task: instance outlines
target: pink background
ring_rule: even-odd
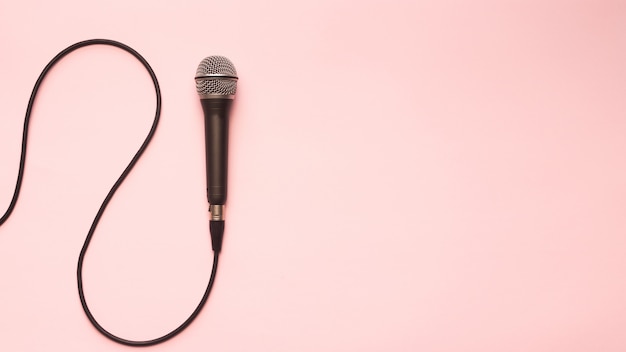
[[[216,285],[205,310],[186,332],[151,351],[626,351],[626,36],[626,4],[622,1],[334,1],[105,1],[64,0],[44,1],[0,1],[0,212],[8,205],[16,176],[24,110],[33,85],[43,66],[59,51],[77,41],[99,37],[119,40],[135,48],[149,60],[160,80],[164,96],[162,122],[152,145],[108,208],[85,261],[86,295],[96,317],[112,332],[131,339],[155,338],[175,327],[196,307],[209,274],[211,259],[206,208],[203,121],[192,77],[202,57],[218,54],[230,57],[241,76],[231,127],[230,183],[227,232]],[[153,116],[154,98],[149,77],[130,55],[111,47],[89,47],[71,54],[53,70],[44,84],[33,115],[26,174],[21,198],[11,219],[0,230],[0,351],[132,351],[106,339],[87,322],[76,294],[75,262],[91,221],[105,195],[147,133]]]

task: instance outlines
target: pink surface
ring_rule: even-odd
[[[77,41],[98,37],[119,40],[134,47],[148,59],[160,79],[164,95],[163,118],[155,140],[107,210],[85,262],[86,294],[94,313],[104,326],[125,338],[154,338],[172,329],[188,315],[200,297],[209,273],[211,257],[206,210],[202,116],[192,77],[199,62],[205,55],[227,55],[237,67],[241,79],[231,126],[230,187],[227,232],[216,285],[205,309],[192,326],[172,341],[149,349],[155,351],[626,351],[626,7],[622,1],[239,1],[105,1],[60,0],[43,2],[0,2],[0,210],[8,206],[17,170],[22,120],[30,90],[41,69],[58,51]],[[72,54],[56,67],[45,83],[34,111],[25,180],[21,198],[11,219],[0,230],[0,351],[120,351],[133,349],[110,342],[91,327],[80,308],[75,281],[76,260],[86,232],[104,196],[143,139],[151,123],[154,100],[149,79],[138,62],[117,48],[89,47]]]

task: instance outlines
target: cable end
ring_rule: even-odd
[[[225,224],[223,220],[218,221],[212,220],[210,223],[210,231],[212,246],[215,253],[219,253],[222,247]]]

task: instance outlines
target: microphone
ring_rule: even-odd
[[[207,184],[207,195],[209,204],[210,220],[210,228],[213,248],[216,253],[221,250],[224,227],[224,206],[226,202],[227,194],[228,139],[229,114],[236,91],[238,78],[235,67],[228,58],[221,56],[209,56],[202,60],[197,69],[195,78],[197,90],[204,113],[206,150]]]

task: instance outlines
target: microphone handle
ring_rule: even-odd
[[[208,202],[212,205],[224,205],[226,201],[227,191],[228,148],[228,136],[229,116],[233,100],[232,99],[215,98],[211,99],[201,99],[201,103],[204,111],[205,119],[206,162],[207,170],[207,190]]]

